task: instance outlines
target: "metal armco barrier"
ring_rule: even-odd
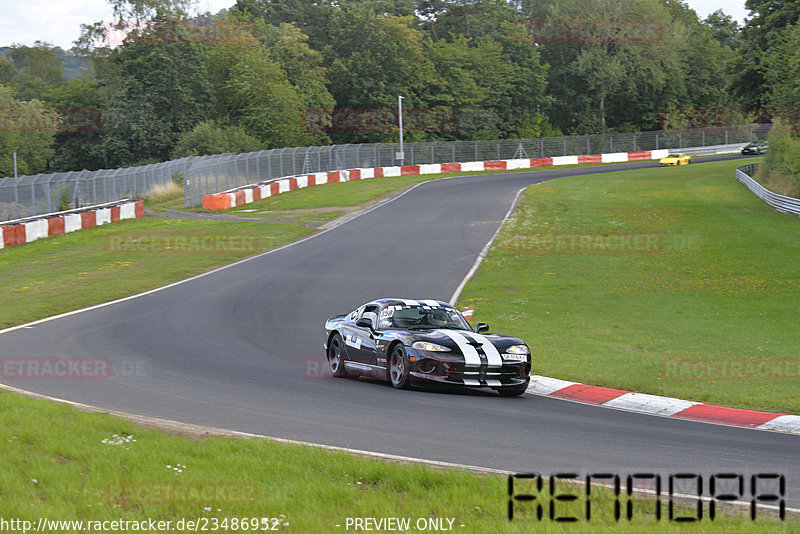
[[[800,215],[800,199],[781,195],[768,190],[751,177],[757,168],[759,164],[753,164],[736,169],[736,178],[757,196],[769,205],[779,211],[796,215]]]

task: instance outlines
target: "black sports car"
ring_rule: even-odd
[[[762,154],[766,152],[768,148],[768,142],[765,140],[762,141],[752,142],[745,146],[741,150],[741,154],[744,155],[758,154]]]
[[[364,375],[389,380],[395,388],[406,389],[414,381],[474,387],[491,387],[504,396],[520,395],[526,391],[530,380],[531,360],[529,348],[518,338],[494,334],[483,334],[490,328],[484,323],[477,323],[475,331],[456,308],[442,301],[387,298],[366,303],[347,315],[336,315],[325,322],[325,347],[329,368],[334,377]]]

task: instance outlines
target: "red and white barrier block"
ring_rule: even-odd
[[[202,208],[209,210],[221,210],[236,207],[295,189],[329,183],[342,182],[379,177],[388,177],[474,171],[524,169],[547,166],[557,166],[596,163],[613,163],[657,159],[663,158],[668,154],[668,150],[611,153],[605,154],[565,156],[546,158],[527,158],[504,160],[428,164],[363,168],[325,172],[283,178],[261,185],[248,186],[234,191],[208,195],[203,195]]]
[[[123,203],[119,205],[87,210],[79,213],[48,217],[23,223],[0,227],[0,249],[30,242],[40,239],[59,235],[83,229],[128,219],[140,218],[144,216],[144,208],[142,200]]]
[[[678,399],[584,384],[536,375],[532,375],[528,392],[536,394],[567,399],[584,403],[593,404],[645,413],[713,423],[800,434],[800,416],[725,407]]]

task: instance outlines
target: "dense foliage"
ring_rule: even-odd
[[[23,172],[59,171],[133,165],[181,156],[319,144],[396,141],[397,97],[403,95],[407,140],[487,139],[644,130],[693,125],[685,118],[700,110],[772,108],[797,109],[800,98],[800,9],[795,1],[747,0],[751,15],[743,29],[721,10],[702,20],[680,0],[240,0],[221,13],[190,17],[193,0],[111,0],[117,22],[113,28],[89,23],[70,53],[70,76],[65,77],[63,51],[43,43],[0,49],[1,106],[31,114],[60,110],[56,126],[31,132],[13,126],[0,133],[0,173],[9,174],[10,154],[16,148]],[[83,78],[74,78],[74,64],[91,63]],[[124,37],[116,47],[109,44],[109,29]]]

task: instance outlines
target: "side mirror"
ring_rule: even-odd
[[[365,328],[369,328],[370,330],[374,330],[374,325],[371,317],[361,317],[356,321],[356,325],[359,327]]]
[[[489,325],[486,323],[482,322],[478,322],[475,327],[475,331],[478,333],[482,333],[490,331],[489,330]]]

